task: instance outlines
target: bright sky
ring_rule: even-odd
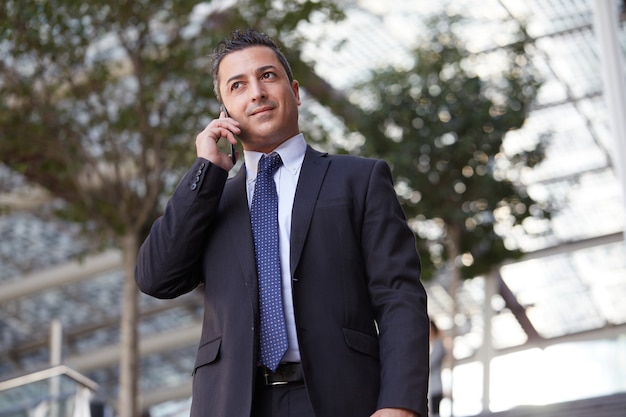
[[[616,340],[603,340],[555,345],[542,350],[537,348],[495,358],[492,362],[490,403],[492,412],[502,411],[520,405],[539,405],[601,396],[626,391],[626,334]],[[482,364],[472,363],[459,366],[454,375],[455,416],[475,415],[482,411]],[[449,402],[442,404],[442,417],[449,416]]]

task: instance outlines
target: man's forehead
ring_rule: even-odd
[[[232,52],[224,56],[220,64],[218,73],[225,79],[236,73],[252,71],[265,67],[272,67],[282,68],[279,60],[273,50],[268,47],[262,46],[252,46],[244,49]]]

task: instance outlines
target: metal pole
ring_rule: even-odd
[[[613,138],[614,150],[612,154],[617,177],[621,184],[624,207],[624,212],[626,216],[626,116],[626,74],[624,70],[624,54],[620,46],[618,35],[619,31],[619,15],[618,2],[611,0],[594,0],[594,31],[598,41],[600,60],[604,89],[603,95],[608,109],[610,130]]]
[[[61,365],[62,361],[62,324],[59,319],[53,319],[50,324],[50,365],[53,366]]]
[[[55,366],[61,365],[62,355],[62,325],[59,319],[53,319],[50,324],[50,365],[54,367]],[[60,395],[61,389],[60,385],[61,381],[61,376],[50,377],[49,386],[49,392],[51,404],[50,415],[52,417],[56,417],[60,416]]]
[[[482,403],[483,413],[490,412],[491,361],[493,357],[492,326],[492,322],[494,315],[492,304],[492,300],[497,291],[496,271],[494,270],[485,276],[484,281],[484,288],[485,298],[483,306],[483,341],[481,349],[482,362],[483,366],[483,388]]]

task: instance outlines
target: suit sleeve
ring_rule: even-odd
[[[205,237],[217,210],[228,174],[226,171],[199,157],[192,167],[185,175],[167,204],[164,214],[155,221],[148,236],[140,248],[135,273],[135,279],[141,291],[156,298],[174,298],[192,290],[200,284],[202,279],[199,264],[204,247]]]
[[[377,161],[371,173],[366,199],[362,241],[367,269],[369,290],[379,330],[379,341],[381,364],[381,387],[378,408],[399,407],[413,410],[423,417],[427,416],[427,403],[429,360],[429,324],[426,293],[420,280],[421,266],[414,235],[408,226],[394,190],[390,169],[384,161]]]

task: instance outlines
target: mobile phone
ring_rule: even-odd
[[[231,149],[231,159],[234,165],[235,164],[236,164],[237,159],[236,156],[236,147],[235,145],[231,143],[230,145]],[[221,110],[227,117],[231,117],[230,116],[225,106],[223,105],[221,105]]]

